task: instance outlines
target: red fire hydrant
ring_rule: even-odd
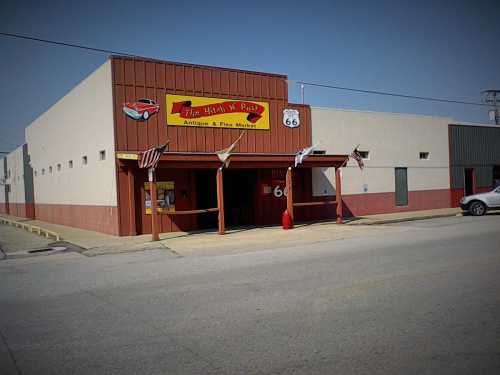
[[[293,221],[288,211],[289,210],[285,210],[282,215],[282,226],[284,230],[292,229],[293,227]]]

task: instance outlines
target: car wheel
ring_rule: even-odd
[[[146,120],[149,118],[149,112],[147,111],[146,110],[143,114],[143,119]]]
[[[471,203],[469,207],[469,212],[474,216],[481,216],[485,214],[486,212],[486,205],[483,203],[479,201],[475,201]]]

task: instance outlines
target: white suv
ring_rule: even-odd
[[[480,216],[485,214],[487,210],[492,209],[500,209],[500,186],[491,191],[486,193],[476,194],[468,196],[463,197],[460,202],[460,206],[462,210],[467,211],[471,214],[475,216]]]

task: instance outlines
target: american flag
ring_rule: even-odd
[[[364,166],[364,163],[361,155],[356,147],[350,155],[350,157],[356,160],[360,169],[363,170]]]
[[[161,156],[165,150],[169,142],[166,143],[158,147],[150,149],[146,151],[142,152],[141,157],[138,163],[140,168],[156,168],[157,165]]]

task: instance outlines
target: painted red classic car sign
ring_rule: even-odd
[[[146,120],[152,115],[158,112],[160,105],[153,100],[144,98],[139,100],[135,102],[130,102],[124,103],[123,112],[129,117],[135,120]]]

